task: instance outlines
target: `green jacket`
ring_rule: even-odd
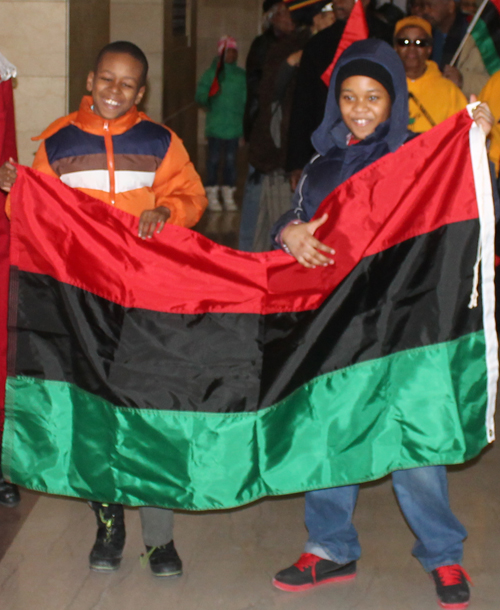
[[[211,66],[202,76],[197,86],[195,98],[197,103],[207,109],[207,117],[205,135],[209,137],[214,137],[224,139],[240,138],[243,134],[243,120],[246,98],[246,81],[245,70],[234,64],[225,64],[224,68],[219,77],[220,90],[216,95],[209,99],[208,94],[216,72],[217,58],[215,58]]]

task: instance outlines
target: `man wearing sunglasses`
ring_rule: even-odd
[[[394,42],[394,47],[403,63],[407,79],[409,95],[409,110],[410,118],[409,129],[415,132],[425,132],[467,106],[467,99],[458,87],[450,80],[444,77],[440,71],[437,64],[429,59],[432,52],[432,31],[429,22],[419,17],[411,16],[397,22],[395,27]]]

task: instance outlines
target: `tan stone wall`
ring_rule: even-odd
[[[29,139],[38,134],[54,120],[68,112],[69,86],[69,0],[0,0],[0,50],[19,70],[15,90],[16,124],[20,162],[30,165],[38,145]],[[169,0],[110,0],[110,40],[126,39],[136,43],[146,52],[150,65],[149,92],[143,108],[154,120],[162,121],[165,110],[170,111],[163,101],[164,72],[163,68],[164,48],[163,38],[166,18],[164,6],[169,7]],[[239,65],[244,66],[246,55],[253,38],[260,32],[261,0],[197,0],[196,34],[192,47],[196,54],[196,79],[209,66],[216,52],[217,39],[222,35],[227,34],[237,37],[240,48]],[[201,110],[199,116],[198,140],[203,140],[204,114]],[[173,61],[175,66],[186,62],[176,62],[175,48],[172,56],[165,54],[165,61]],[[183,77],[189,80],[193,79],[192,73]],[[184,99],[174,104],[176,109]]]
[[[262,13],[262,0],[198,0],[197,79],[209,67],[217,51],[217,41],[223,35],[230,35],[236,38],[239,46],[239,54],[238,65],[244,68],[246,57],[252,41],[260,32]],[[204,139],[205,113],[200,109],[199,116],[198,138],[201,143]]]
[[[164,0],[110,0],[111,16],[110,40],[128,40],[138,45],[145,53],[148,59],[149,69],[148,87],[146,96],[141,107],[150,117],[158,122],[162,122],[163,70],[163,48]]]
[[[30,141],[31,136],[37,135],[55,119],[67,112],[67,29],[68,17],[66,0],[0,0],[0,52],[18,68],[18,76],[14,85],[14,91],[19,158],[21,163],[31,165],[38,144]]]

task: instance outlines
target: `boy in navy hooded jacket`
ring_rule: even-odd
[[[389,152],[393,152],[415,135],[408,131],[408,95],[404,68],[397,54],[387,43],[372,38],[354,43],[342,54],[332,75],[324,119],[312,137],[313,145],[318,153],[305,168],[294,198],[293,208],[278,221],[273,231],[275,242],[307,268],[335,264],[331,256],[336,253],[314,237],[315,230],[327,220],[326,214],[314,221],[310,221],[322,201],[338,186],[354,174]],[[466,608],[469,602],[468,577],[461,565],[466,530],[452,512],[449,505],[446,466],[432,466],[392,472],[392,482],[401,510],[417,538],[412,552],[434,579],[440,606],[447,608]],[[352,521],[359,485],[351,485],[306,492],[305,520],[309,535],[304,552],[296,563],[278,573],[272,582],[276,587],[288,591],[301,591],[322,583],[353,579],[356,574],[356,562],[362,553]],[[493,118],[487,106],[481,103],[474,112],[474,118],[487,133],[491,128]]]

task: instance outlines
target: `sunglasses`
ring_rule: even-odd
[[[396,44],[400,47],[405,47],[414,46],[418,48],[425,48],[431,46],[431,41],[424,39],[417,39],[413,40],[406,38],[400,38],[396,40]]]

